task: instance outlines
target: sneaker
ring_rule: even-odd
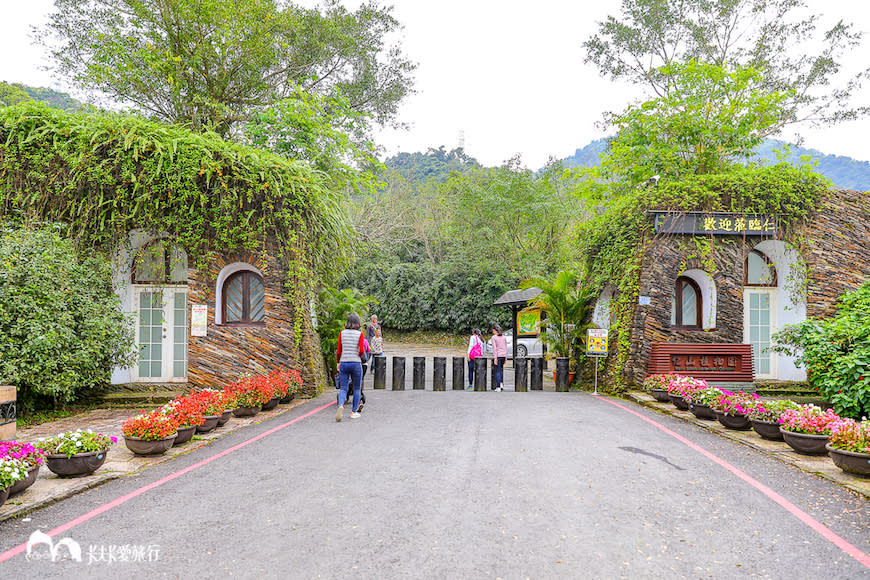
[[[356,419],[360,417],[362,415],[358,412],[352,412],[350,416],[352,419]]]
[[[342,420],[343,410],[343,406],[338,406],[335,419],[338,423]]]
[[[357,410],[357,414],[360,413],[363,409],[365,404],[366,403],[360,402]]]
[[[468,385],[466,388],[466,390],[473,390],[473,385]]]
[[[494,390],[497,392],[499,392],[503,391],[503,388],[502,387],[498,387]]]

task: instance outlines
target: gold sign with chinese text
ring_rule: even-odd
[[[662,212],[654,212],[655,220],[655,232],[660,233],[689,234],[744,235],[755,235],[772,236],[776,234],[777,228],[776,218],[772,216],[745,214],[706,212],[670,213]]]

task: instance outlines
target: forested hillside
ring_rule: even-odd
[[[782,159],[793,164],[799,163],[802,157],[809,156],[817,163],[816,170],[832,181],[836,187],[861,191],[870,190],[870,162],[857,160],[847,157],[832,155],[827,155],[817,150],[800,147],[791,146],[789,154]],[[600,161],[600,155],[606,151],[608,140],[600,139],[590,143],[581,149],[577,149],[575,154],[563,160],[565,167],[592,167],[598,165]],[[785,142],[767,138],[758,150],[758,159],[771,164],[780,161],[776,150],[780,150],[787,146]]]
[[[46,103],[50,106],[69,111],[77,111],[87,107],[87,106],[66,93],[43,87],[33,87],[17,83],[0,82],[0,106],[11,106],[23,102],[32,100]]]

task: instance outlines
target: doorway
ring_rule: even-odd
[[[187,288],[168,286],[134,286],[134,309],[136,313],[136,346],[139,353],[139,361],[134,365],[132,380],[136,382],[187,382],[187,349],[188,343]]]

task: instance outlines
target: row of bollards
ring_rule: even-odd
[[[529,390],[543,390],[543,359],[539,358],[523,359],[514,360],[515,390],[519,392],[525,392]],[[486,391],[487,366],[491,367],[491,389],[496,387],[495,364],[488,364],[488,359],[479,356],[474,362],[474,377],[473,390],[478,391]],[[395,356],[393,360],[392,373],[392,390],[405,391],[406,357]],[[465,390],[466,359],[462,357],[452,357],[452,390]],[[446,357],[433,357],[433,391],[446,391]],[[413,357],[412,378],[412,389],[417,390],[425,390],[426,357]],[[373,389],[386,389],[386,357],[372,357]],[[531,361],[531,372],[529,373],[529,361]]]

